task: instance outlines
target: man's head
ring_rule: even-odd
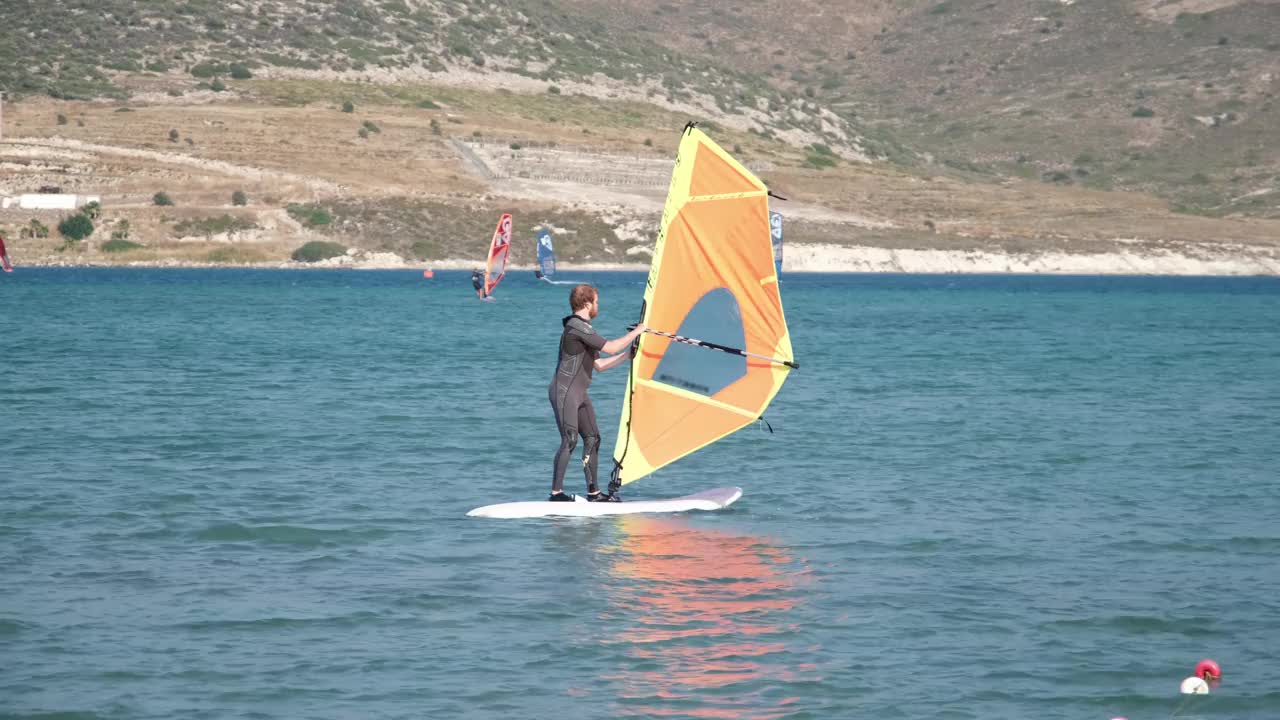
[[[585,308],[589,308],[589,318],[593,319],[597,316],[599,311],[598,294],[597,290],[591,285],[581,284],[574,287],[570,294],[570,303],[572,311],[576,313]]]

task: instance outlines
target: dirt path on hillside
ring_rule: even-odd
[[[627,189],[597,186],[566,181],[544,181],[512,178],[492,181],[492,195],[518,200],[548,202],[599,213],[654,214],[661,213],[666,197],[666,190]],[[886,229],[899,227],[894,223],[870,218],[859,214],[791,201],[770,200],[770,207],[788,218],[820,223],[839,224],[863,228]]]
[[[71,153],[91,153],[146,160],[162,164],[181,165],[200,170],[260,182],[274,181],[300,185],[310,192],[335,195],[348,191],[346,186],[316,177],[231,163],[224,161],[193,157],[185,154],[90,143],[72,139],[17,137],[7,139],[3,147],[5,155],[12,154],[21,157],[32,157],[31,148],[45,149],[49,158],[82,160],[87,159],[83,155],[78,157]]]

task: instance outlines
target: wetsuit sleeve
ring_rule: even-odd
[[[598,353],[602,350],[607,341],[604,337],[599,334],[589,325],[585,323],[572,322],[567,326],[568,332],[572,339],[577,341],[587,348]]]

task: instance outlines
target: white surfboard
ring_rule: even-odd
[[[712,511],[725,508],[741,497],[742,489],[738,487],[721,487],[677,498],[654,500],[626,501],[615,503],[591,503],[581,496],[574,502],[527,501],[498,504],[479,507],[468,512],[466,516],[509,519],[560,516],[585,517],[642,513],[663,513],[696,510]]]

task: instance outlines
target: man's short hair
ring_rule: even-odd
[[[576,285],[571,291],[570,296],[570,304],[572,312],[576,312],[584,308],[597,299],[597,290],[590,285],[584,284]]]

